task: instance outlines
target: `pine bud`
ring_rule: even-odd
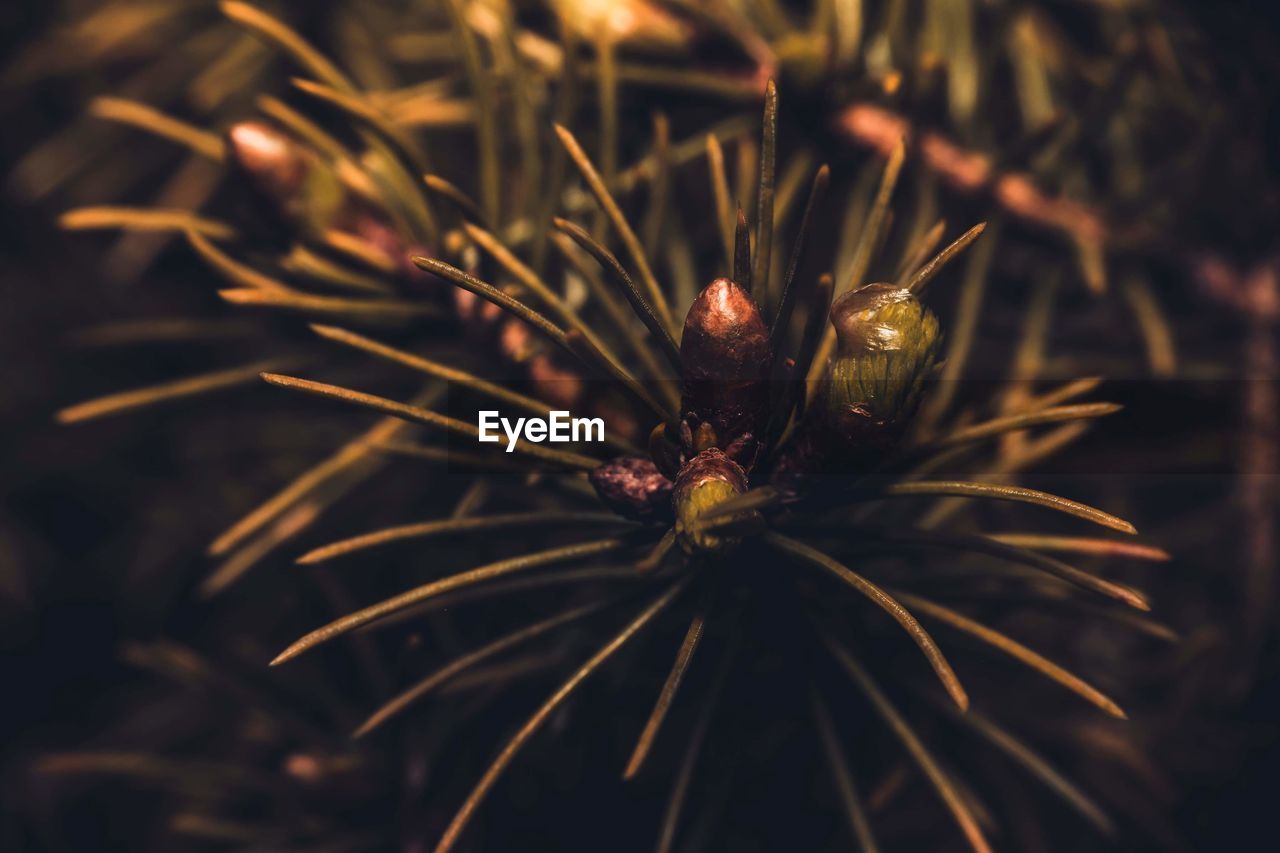
[[[552,6],[577,37],[590,42],[604,41],[652,51],[669,52],[681,51],[690,45],[694,34],[690,25],[649,0],[553,0]]]
[[[768,330],[757,305],[749,293],[729,279],[719,278],[708,285],[696,298],[686,317],[680,351],[683,368],[683,390],[682,411],[696,433],[706,424],[714,432],[708,437],[713,446],[726,450],[733,446],[734,460],[750,468],[756,448],[756,440],[743,442],[743,438],[758,439],[767,425],[769,399],[768,378],[773,355]]]
[[[926,382],[936,364],[940,343],[938,320],[909,290],[888,284],[870,284],[842,296],[832,306],[830,316],[837,335],[837,350],[815,399],[787,449],[780,455],[770,479],[783,488],[792,488],[796,480],[826,471],[855,472],[871,469],[898,444],[908,419],[918,407]]]
[[[746,473],[739,465],[718,449],[711,449],[700,453],[683,466],[676,480],[673,499],[676,516],[676,530],[681,547],[688,554],[724,552],[736,546],[740,538],[703,529],[702,518],[723,502],[746,492],[748,485]]]
[[[648,459],[637,457],[620,457],[603,463],[590,472],[589,479],[602,501],[612,510],[625,517],[645,522],[670,519],[672,511],[672,482]]]
[[[831,318],[838,340],[837,356],[832,361],[825,401],[826,415],[833,427],[848,440],[893,441],[918,406],[927,379],[936,363],[940,342],[938,319],[907,289],[888,284],[871,284],[842,296],[832,305]]]
[[[287,225],[317,231],[330,227],[348,211],[348,195],[337,174],[327,166],[310,150],[269,125],[261,122],[241,122],[231,127],[227,134],[227,148],[231,165],[244,176],[253,192],[267,203],[278,220]]]

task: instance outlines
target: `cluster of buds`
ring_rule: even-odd
[[[699,294],[687,316],[681,346],[683,393],[679,425],[661,424],[651,433],[650,458],[626,457],[602,464],[590,477],[603,502],[621,514],[639,520],[674,523],[677,539],[687,554],[719,553],[737,544],[728,526],[706,526],[708,515],[719,515],[721,506],[747,491],[751,474],[768,439],[771,401],[769,379],[775,358],[767,327],[752,296],[735,282],[724,278],[713,281]],[[769,475],[777,485],[790,490],[802,478],[825,471],[856,473],[871,470],[897,447],[936,366],[941,343],[938,319],[908,289],[889,284],[870,284],[842,296],[832,304],[830,315],[837,341],[837,349],[792,440],[777,456]]]
[[[444,286],[436,277],[419,269],[409,260],[413,256],[432,256],[426,246],[407,240],[383,212],[366,198],[371,192],[361,171],[332,164],[309,147],[262,121],[245,121],[232,126],[226,135],[231,169],[254,202],[254,208],[285,234],[311,238],[336,231],[352,235],[386,257],[405,280]],[[449,287],[453,313],[476,344],[498,351],[508,362],[517,364],[541,397],[562,408],[580,403],[585,388],[580,376],[559,362],[523,321],[507,316],[500,307],[463,289]]]
[[[613,510],[632,518],[674,520],[680,544],[687,553],[719,552],[733,546],[735,539],[703,530],[700,520],[716,506],[748,490],[748,477],[759,455],[769,415],[769,377],[774,358],[768,328],[754,299],[743,287],[726,278],[716,279],[701,291],[686,316],[680,348],[683,381],[680,424],[657,426],[650,439],[651,459],[623,458],[601,465],[590,477],[599,495]]]
[[[837,350],[789,449],[780,457],[773,476],[777,482],[825,470],[848,472],[869,470],[897,446],[907,423],[916,410],[939,356],[940,336],[938,320],[908,289],[878,282],[850,292],[833,302],[830,315],[837,339]]]
[[[268,221],[264,224],[288,238],[323,238],[325,234],[341,233],[353,236],[379,254],[406,280],[422,282],[435,279],[412,264],[410,256],[431,254],[425,246],[407,239],[373,200],[377,195],[364,169],[349,161],[332,163],[311,148],[262,121],[244,121],[231,126],[226,135],[229,166],[253,204],[252,213]]]

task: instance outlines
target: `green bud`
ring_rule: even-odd
[[[831,318],[838,338],[838,350],[830,369],[830,382],[826,400],[828,416],[838,421],[845,419],[852,413],[873,423],[888,425],[899,424],[913,414],[919,403],[925,383],[936,364],[940,347],[939,321],[909,290],[888,284],[870,284],[842,296],[832,305]]]
[[[676,519],[676,530],[681,548],[688,554],[724,553],[739,544],[740,538],[706,529],[702,519],[723,503],[744,493],[748,487],[747,476],[740,466],[718,449],[714,448],[704,451],[685,464],[676,479],[673,497]]]

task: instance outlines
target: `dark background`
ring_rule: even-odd
[[[4,197],[0,210],[0,617],[2,744],[0,751],[0,847],[17,851],[46,835],[31,829],[55,813],[63,822],[63,849],[85,849],[146,811],[147,804],[116,791],[69,813],[57,811],[53,794],[28,772],[30,759],[48,750],[96,741],[146,681],[117,652],[128,641],[165,636],[197,644],[218,618],[190,599],[191,588],[203,565],[202,545],[278,473],[262,470],[251,450],[235,443],[274,403],[250,393],[229,392],[218,414],[162,410],[67,430],[54,425],[51,414],[63,405],[134,383],[154,358],[173,358],[169,352],[91,354],[68,343],[74,330],[126,313],[145,287],[146,311],[169,316],[206,303],[181,283],[184,266],[167,255],[145,285],[104,285],[96,276],[92,241],[69,240],[52,226],[52,212]],[[1195,850],[1266,849],[1273,830],[1275,792],[1280,789],[1280,689],[1277,633],[1272,629],[1261,650],[1252,683],[1239,693],[1210,702],[1168,746],[1179,795],[1171,814]],[[1192,477],[1151,477],[1144,511],[1155,518],[1175,515],[1187,494],[1230,494],[1230,449],[1241,392],[1238,382],[1206,386],[1136,383],[1108,388],[1108,397],[1130,405],[1108,447],[1086,449],[1077,462],[1104,471],[1152,436],[1201,435],[1218,450],[1206,465],[1190,466]],[[1280,38],[1268,2],[1184,3],[1219,51],[1221,62],[1257,93],[1271,180],[1280,176]],[[1222,565],[1236,558],[1231,530],[1178,558],[1173,584],[1207,600],[1191,610],[1230,622],[1237,592]],[[0,92],[5,125],[0,137],[0,163],[7,164],[66,119],[72,107],[64,92]],[[0,13],[5,52],[41,30],[46,12],[38,3],[6,3]],[[1239,320],[1224,311],[1212,316],[1199,302],[1173,321],[1213,331],[1226,350],[1239,338]],[[313,448],[281,440],[281,470],[294,470]],[[218,455],[204,454],[200,436],[229,436]],[[761,796],[805,797],[804,791],[772,791],[761,781]],[[327,429],[321,422],[307,438],[323,448]],[[1259,234],[1251,242],[1275,250],[1276,234]],[[240,488],[225,486],[227,466],[233,466]],[[576,807],[589,814],[593,804],[579,801]]]

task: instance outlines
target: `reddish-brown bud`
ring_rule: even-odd
[[[289,198],[300,192],[310,165],[304,150],[290,138],[263,122],[242,122],[231,127],[227,133],[228,151],[232,163],[246,174],[260,191],[275,198]]]
[[[700,453],[683,466],[676,480],[673,498],[676,516],[676,529],[681,547],[689,554],[722,552],[736,546],[739,538],[705,529],[702,523],[703,518],[721,504],[746,492],[748,485],[746,472],[722,451],[713,448]]]
[[[709,423],[717,447],[724,449],[734,446],[742,452],[734,459],[749,467],[755,446],[744,447],[741,441],[745,436],[760,437],[768,418],[768,379],[773,356],[768,329],[755,302],[749,293],[729,279],[719,278],[708,285],[696,298],[686,317],[680,351],[683,368],[683,389],[682,412],[697,428]]]
[[[272,206],[277,217],[294,226],[317,230],[329,227],[348,209],[348,195],[336,173],[322,162],[311,150],[267,124],[260,122],[241,122],[231,127],[227,133],[228,159],[232,166],[243,175],[254,192]]]
[[[619,457],[601,464],[589,473],[589,479],[603,502],[612,510],[625,517],[647,522],[670,519],[672,512],[672,483],[651,460],[640,457]]]
[[[692,27],[682,19],[674,16],[657,4],[646,0],[553,0],[552,6],[577,37],[592,42],[602,41],[622,44],[629,47],[662,52],[681,51],[689,47],[694,35]]]

